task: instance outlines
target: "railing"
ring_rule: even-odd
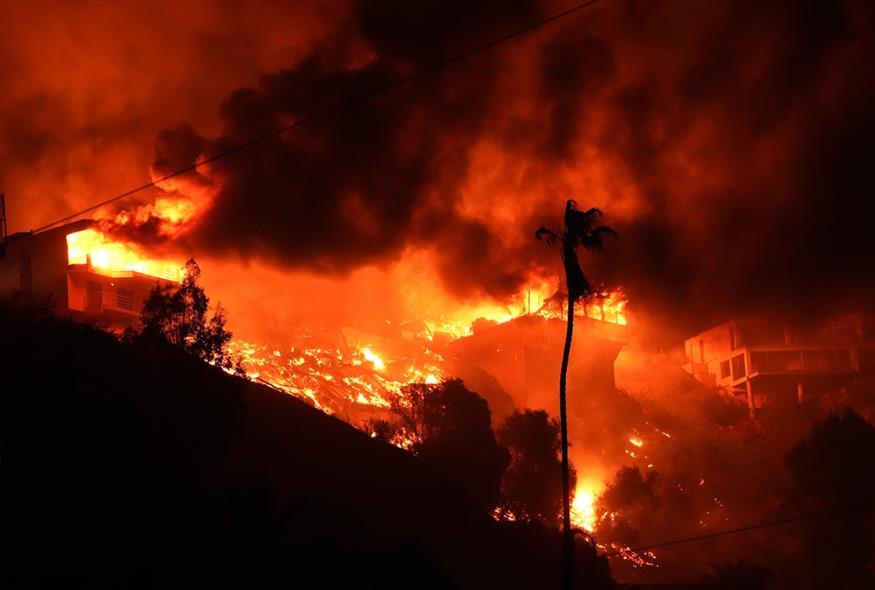
[[[128,312],[135,312],[134,307],[133,292],[125,289],[115,290],[91,290],[86,293],[85,307],[89,311],[102,311],[105,309],[113,309]]]

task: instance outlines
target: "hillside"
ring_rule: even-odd
[[[319,579],[326,586],[351,583],[361,587],[447,587],[535,587],[556,584],[558,539],[551,531],[499,524],[468,509],[462,494],[446,485],[409,454],[379,442],[293,398],[224,373],[164,344],[122,343],[100,330],[57,319],[0,311],[0,424],[2,428],[3,529],[12,546],[4,575],[18,586],[71,585],[136,587],[197,585]],[[582,568],[609,584],[606,563],[582,558]]]

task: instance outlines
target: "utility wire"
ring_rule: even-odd
[[[517,30],[504,35],[445,60],[397,79],[387,85],[361,95],[349,97],[286,126],[281,127],[182,168],[174,171],[162,177],[102,201],[89,207],[33,230],[34,234],[43,231],[149,188],[154,187],[162,182],[195,170],[204,165],[227,157],[282,134],[333,114],[346,108],[356,106],[393,90],[399,86],[418,78],[426,76],[475,55],[486,51],[496,46],[580,11],[596,3],[600,0],[588,0]]]
[[[693,542],[718,537],[725,536],[766,528],[785,525],[823,517],[840,511],[842,510],[832,510],[795,517],[750,525],[743,527],[721,531],[690,537],[673,540],[660,543],[614,551],[602,554],[604,557],[613,557],[621,555],[625,552],[639,552]]]

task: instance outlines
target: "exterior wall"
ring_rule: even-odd
[[[67,249],[66,238],[67,234],[87,228],[92,223],[86,220],[37,234],[16,234],[7,242],[5,255],[0,262],[0,298],[27,303],[38,301],[48,301],[62,313],[66,311],[67,295],[66,271],[67,267]]]
[[[16,234],[7,242],[4,256],[0,261],[0,299],[26,304],[43,301],[49,303],[57,313],[78,318],[87,318],[111,328],[123,328],[136,323],[145,300],[156,284],[173,285],[177,282],[132,272],[105,273],[85,264],[68,265],[67,235],[90,227],[93,223],[88,219],[38,234]]]
[[[145,300],[156,285],[161,284],[166,285],[172,282],[136,273],[130,273],[106,275],[89,268],[85,265],[71,265],[67,272],[68,309],[94,319],[103,320],[116,327],[124,327],[136,323]]]

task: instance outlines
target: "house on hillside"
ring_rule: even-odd
[[[746,402],[752,412],[767,403],[780,403],[791,401],[800,404],[807,398],[840,388],[859,375],[875,373],[875,318],[866,313],[851,313],[825,321],[803,325],[789,325],[773,321],[734,319],[685,340],[686,370],[701,382]]]
[[[47,302],[58,314],[79,319],[89,319],[113,328],[123,328],[137,321],[145,299],[156,284],[177,285],[183,276],[180,268],[136,260],[125,254],[125,245],[102,242],[94,238],[102,236],[94,230],[95,221],[81,220],[60,227],[37,233],[23,232],[8,236],[0,250],[0,300],[25,304]]]

